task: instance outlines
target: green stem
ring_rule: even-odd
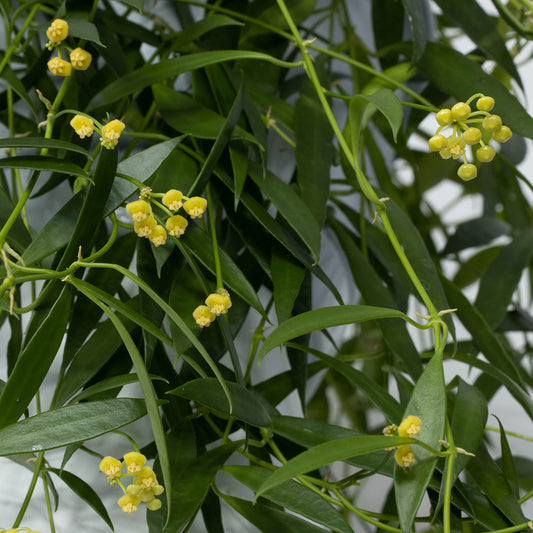
[[[448,457],[446,461],[445,481],[443,507],[443,527],[444,533],[450,533],[451,529],[451,495],[453,479],[453,471],[454,463],[457,455],[450,424],[446,418],[446,437],[450,446],[449,451],[452,452]]]
[[[377,528],[386,530],[395,533],[402,533],[401,530],[380,522],[374,519],[361,510],[352,505],[342,494],[338,489],[333,489],[332,491],[342,503],[344,507],[352,512],[367,522],[377,527]]]
[[[216,230],[216,226],[215,215],[211,191],[211,187],[208,185],[206,188],[207,204],[209,219],[210,231],[212,240],[213,252],[215,262],[216,278],[216,284],[218,290],[224,288],[219,253]]]
[[[46,504],[48,516],[50,528],[50,533],[55,533],[56,529],[55,528],[53,512],[49,491],[47,477],[43,472],[42,477],[42,481]]]
[[[5,55],[0,63],[0,76],[3,71],[5,67],[8,63],[12,55],[15,51],[19,44],[26,30],[30,24],[32,20],[40,6],[40,4],[35,4],[18,33],[6,51]]]
[[[39,478],[42,467],[44,463],[44,452],[40,452],[38,456],[33,475],[24,500],[22,504],[21,508],[13,524],[12,528],[15,529],[19,527],[22,520],[24,516],[30,502],[36,485]]]

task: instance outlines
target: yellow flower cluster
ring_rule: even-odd
[[[412,415],[408,415],[399,426],[393,425],[386,426],[383,430],[383,434],[387,436],[396,436],[414,438],[419,434],[422,424],[419,417]],[[408,467],[416,462],[415,454],[410,445],[402,445],[397,448],[393,457],[399,466]]]
[[[198,325],[202,327],[208,327],[216,318],[222,314],[226,314],[232,303],[228,290],[221,288],[223,289],[218,289],[216,293],[213,293],[208,296],[205,301],[205,305],[198,306],[193,312],[193,317]]]
[[[52,58],[47,64],[50,71],[53,75],[66,77],[70,75],[72,69],[85,71],[89,67],[92,61],[92,55],[87,51],[80,48],[76,48],[70,52],[70,63],[59,57]],[[68,24],[65,20],[59,19],[55,19],[47,29],[46,34],[49,40],[47,48],[51,49],[60,45],[68,37]]]
[[[108,481],[113,484],[119,484],[124,491],[124,495],[118,500],[118,504],[124,512],[131,513],[137,510],[141,502],[144,502],[149,510],[158,510],[161,506],[161,501],[155,497],[161,495],[164,491],[164,487],[158,483],[156,476],[151,467],[145,466],[146,458],[143,454],[134,451],[125,454],[122,462],[115,458],[110,456],[104,457],[100,464],[100,469],[106,476]],[[126,488],[122,483],[121,479],[128,476],[134,476],[131,484]],[[127,471],[122,474],[122,470],[125,465]]]
[[[458,102],[450,109],[441,109],[436,115],[436,119],[439,126],[434,135],[429,139],[428,143],[431,150],[439,153],[443,159],[455,159],[462,158],[464,162],[457,171],[458,176],[465,181],[473,179],[477,176],[477,168],[474,164],[468,163],[465,150],[466,146],[480,145],[475,152],[477,160],[482,163],[491,162],[495,155],[495,151],[488,143],[491,138],[498,143],[504,143],[513,136],[510,128],[502,124],[501,116],[490,113],[495,103],[492,97],[480,94],[476,94],[465,102]],[[453,130],[451,135],[445,136],[440,132],[449,126]],[[470,104],[476,99],[477,111],[472,111]]]
[[[183,216],[176,214],[170,214],[177,211],[182,207],[187,214],[192,218],[201,217],[205,211],[208,202],[202,197],[185,197],[181,191],[175,189],[171,189],[162,196],[162,203],[167,209],[170,215],[165,222],[165,227],[157,223],[152,211],[149,201],[150,197],[150,192],[142,192],[139,200],[131,202],[126,205],[126,209],[128,213],[132,218],[134,222],[134,229],[139,237],[147,237],[157,247],[166,243],[167,234],[178,238],[185,233],[189,221]]]

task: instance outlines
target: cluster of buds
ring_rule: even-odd
[[[491,162],[495,155],[495,150],[488,144],[491,139],[499,143],[504,143],[513,136],[510,128],[502,124],[501,116],[490,113],[495,103],[493,97],[476,94],[464,102],[458,102],[450,109],[441,109],[436,115],[436,119],[439,125],[434,135],[430,138],[428,143],[431,150],[439,153],[443,159],[457,159],[462,158],[464,162],[457,171],[458,176],[465,181],[473,179],[477,176],[477,167],[467,160],[465,149],[467,145],[472,146],[479,145],[475,152],[476,159],[482,163]],[[440,132],[450,126],[453,130],[452,135],[446,136]],[[476,99],[477,111],[472,111],[470,104]]]
[[[97,131],[99,131],[101,135],[100,142],[103,147],[107,149],[114,149],[118,143],[118,140],[125,126],[123,122],[117,119],[115,119],[100,127],[96,126]],[[90,117],[78,114],[71,119],[70,124],[80,138],[90,137],[95,129],[95,123]]]
[[[158,483],[156,476],[151,467],[145,466],[146,461],[146,457],[141,453],[134,451],[124,455],[122,462],[114,457],[108,456],[103,459],[100,464],[100,470],[105,474],[108,481],[112,484],[119,484],[124,491],[124,495],[118,500],[118,504],[124,512],[131,513],[137,510],[141,502],[145,502],[148,510],[158,510],[161,506],[161,501],[155,497],[161,495],[164,491],[164,487]],[[134,478],[128,487],[124,486],[122,479],[129,476]],[[124,465],[126,468],[126,473],[122,472]]]
[[[85,71],[90,66],[92,59],[91,53],[81,48],[70,49],[70,62],[61,58],[60,48],[58,48],[58,56],[51,59],[47,64],[50,71],[53,75],[66,77],[71,74],[72,69]],[[47,29],[46,34],[49,40],[46,46],[50,50],[56,47],[60,47],[68,35],[68,24],[65,20],[59,19],[55,19]]]
[[[157,247],[166,243],[167,234],[178,238],[185,233],[188,221],[185,217],[174,213],[183,207],[184,211],[192,218],[202,217],[207,207],[207,200],[201,197],[186,197],[180,190],[172,189],[161,195],[153,194],[149,188],[146,188],[141,191],[140,199],[126,204],[126,209],[128,213],[132,218],[134,222],[134,229],[138,236],[147,238]],[[157,222],[153,214],[150,201],[152,196],[162,196],[162,202],[163,206],[159,205],[169,215],[165,222],[165,227]]]
[[[229,293],[226,289],[222,288],[211,294],[205,299],[205,305],[198,306],[193,312],[193,316],[197,324],[203,327],[208,327],[216,318],[216,317],[226,313],[232,304]]]
[[[393,425],[386,426],[383,430],[383,434],[387,436],[396,436],[414,438],[419,434],[422,424],[420,418],[413,415],[408,415],[399,426]],[[409,445],[402,445],[397,448],[394,454],[394,458],[397,464],[403,467],[408,467],[416,462],[414,451]]]

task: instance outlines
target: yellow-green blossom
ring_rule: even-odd
[[[70,75],[72,67],[70,63],[62,59],[56,57],[52,59],[47,63],[48,68],[53,75],[59,76],[63,76],[65,77]]]
[[[70,124],[80,138],[90,137],[93,133],[94,127],[93,121],[87,117],[80,115],[75,115],[70,122]]]
[[[102,136],[100,140],[101,144],[107,149],[113,149],[118,143],[118,138],[120,137],[121,133],[125,126],[125,124],[117,119],[115,119],[110,122],[102,127]]]
[[[60,42],[64,40],[68,35],[68,24],[65,20],[61,19],[55,19],[48,28],[46,32],[47,38],[52,42]]]
[[[79,70],[83,71],[87,69],[90,65],[92,60],[92,55],[87,51],[81,48],[75,48],[70,54],[70,61],[72,66],[75,70]]]

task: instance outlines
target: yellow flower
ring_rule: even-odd
[[[120,137],[121,133],[125,126],[125,124],[117,119],[115,119],[102,127],[102,136],[100,140],[101,144],[107,149],[113,149],[118,143],[118,138]]]
[[[509,140],[512,136],[512,132],[510,128],[504,125],[503,125],[497,129],[493,132],[493,138],[496,142],[503,143],[504,143]]]
[[[63,76],[65,77],[70,75],[72,67],[70,63],[62,59],[56,57],[47,62],[47,64],[50,71],[53,75],[59,76]]]
[[[454,160],[462,156],[465,152],[464,147],[465,147],[465,143],[462,137],[456,137],[452,135],[447,138],[448,144],[448,149]]]
[[[157,223],[153,216],[149,215],[142,220],[134,223],[134,230],[139,237],[149,237],[153,231],[157,224]]]
[[[122,467],[122,462],[115,458],[110,456],[106,456],[101,462],[99,466],[100,470],[106,475],[109,480],[116,477],[120,474]]]
[[[139,472],[136,478],[136,482],[144,489],[150,488],[156,485],[157,481],[155,474],[151,467],[143,467]]]
[[[91,119],[81,115],[75,115],[70,122],[70,124],[80,138],[90,137],[92,134],[94,129],[94,125]]]
[[[402,422],[398,428],[398,433],[400,437],[406,437],[413,438],[418,435],[421,429],[421,420],[417,416],[409,415]]]
[[[398,465],[405,467],[408,467],[412,464],[416,463],[415,455],[411,447],[407,445],[399,447],[394,454],[394,458]]]
[[[166,192],[162,199],[162,203],[172,211],[177,211],[183,205],[182,200],[183,195],[181,191],[175,189],[171,189]]]
[[[203,327],[207,327],[215,320],[216,316],[210,309],[207,305],[199,305],[193,312],[193,316],[197,324]]]
[[[170,217],[166,220],[166,228],[169,234],[173,236],[179,237],[184,234],[186,228],[188,224],[187,219],[179,215],[175,215]]]
[[[130,514],[138,509],[138,506],[140,502],[140,498],[135,495],[131,494],[126,494],[120,498],[117,503],[121,507],[123,511]]]
[[[201,217],[205,211],[207,204],[207,200],[201,197],[192,197],[187,200],[183,205],[184,210],[191,216],[191,218]]]
[[[92,55],[87,51],[80,48],[75,48],[70,54],[70,61],[73,69],[85,71],[90,65],[92,60]]]
[[[158,247],[166,243],[167,234],[164,228],[160,225],[156,225],[153,229],[149,237],[150,241],[154,244],[154,246]]]
[[[139,222],[143,220],[147,217],[150,212],[150,204],[143,200],[139,199],[139,200],[131,202],[126,205],[126,211],[132,218],[135,222]]]
[[[221,289],[219,292],[215,293],[209,295],[205,301],[205,304],[210,308],[211,312],[218,316],[227,313],[227,310],[232,306],[231,300],[228,293],[225,289]]]
[[[67,37],[68,33],[68,24],[65,20],[59,19],[55,19],[51,24],[47,30],[46,34],[49,40],[53,42],[61,42]]]
[[[140,472],[142,468],[146,461],[146,457],[142,454],[134,451],[135,452],[130,452],[124,455],[123,457],[126,464],[127,470],[130,473],[135,473]]]

